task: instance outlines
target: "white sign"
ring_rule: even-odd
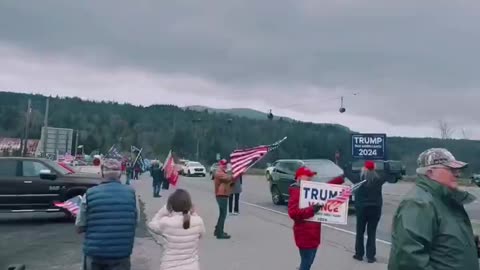
[[[300,196],[299,207],[304,208],[310,205],[319,204],[323,205],[322,209],[318,212],[312,218],[308,219],[309,221],[333,224],[339,224],[346,225],[348,216],[348,205],[349,201],[348,199],[343,203],[340,204],[331,200],[335,198],[339,199],[342,193],[342,191],[349,188],[348,186],[338,185],[308,181],[301,181],[300,186]]]

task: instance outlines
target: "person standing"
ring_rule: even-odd
[[[227,211],[228,199],[231,193],[232,178],[231,173],[227,173],[227,162],[224,158],[219,162],[219,166],[215,172],[214,183],[214,187],[216,199],[218,205],[219,211],[219,215],[216,226],[215,225],[214,235],[218,239],[229,239],[232,237],[224,231],[225,222],[227,215]]]
[[[310,206],[303,208],[299,208],[300,194],[300,181],[311,181],[312,179],[317,173],[306,167],[301,167],[296,172],[295,176],[296,182],[292,184],[289,188],[288,215],[294,222],[293,229],[295,242],[299,250],[301,260],[299,270],[310,270],[316,256],[317,250],[320,245],[321,233],[321,223],[317,222],[306,221],[306,219],[312,218],[322,207],[320,204]]]
[[[121,184],[120,180],[121,170],[121,165],[119,161],[112,159],[106,159],[102,165],[101,170],[104,181],[99,185],[88,189],[82,200],[76,220],[76,225],[78,233],[85,233],[83,246],[84,258],[83,270],[95,270],[99,269],[110,270],[130,270],[130,258],[133,247],[138,214],[137,212],[135,191],[131,187]]]
[[[161,197],[160,193],[162,185],[163,185],[166,180],[164,175],[164,171],[160,168],[160,164],[158,162],[154,162],[152,165],[151,173],[152,177],[153,195],[153,197]]]
[[[130,161],[129,160],[126,164],[126,185],[130,185],[130,182],[133,177],[133,169],[132,165]]]
[[[169,196],[166,206],[160,209],[148,225],[152,232],[162,236],[165,242],[162,246],[163,248],[160,270],[199,270],[199,242],[205,233],[205,228],[204,223],[201,217],[195,213],[189,193],[182,189],[178,189]]]
[[[232,192],[229,197],[229,214],[234,215],[238,215],[239,213],[239,204],[240,194],[242,191],[242,186],[243,182],[242,175],[241,175],[236,179],[234,181]]]
[[[459,161],[447,150],[443,148],[431,148],[420,154],[417,161],[418,167],[415,187],[401,202],[393,218],[392,242],[388,266],[388,270],[473,270],[479,269],[478,253],[479,249],[468,214],[465,210],[464,205],[473,202],[476,198],[469,193],[458,188],[458,179],[463,169],[467,167],[467,163]]]
[[[361,171],[360,177],[361,181],[366,180],[355,192],[355,206],[357,222],[356,227],[355,255],[352,257],[357,260],[362,261],[365,253],[364,236],[366,229],[367,233],[366,254],[368,263],[374,263],[376,260],[376,235],[377,227],[381,217],[383,201],[382,194],[382,188],[385,180],[381,179],[375,170],[375,163],[372,161],[366,161]]]

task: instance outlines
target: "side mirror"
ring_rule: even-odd
[[[57,177],[57,175],[51,171],[49,170],[41,170],[40,173],[40,177],[41,179],[50,180],[55,180]]]

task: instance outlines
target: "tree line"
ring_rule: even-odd
[[[351,134],[355,132],[342,125],[309,123],[297,121],[273,120],[274,121],[253,119],[220,113],[185,109],[172,105],[137,106],[105,101],[97,102],[73,98],[50,97],[48,124],[53,127],[70,128],[79,131],[79,144],[84,145],[86,154],[96,150],[104,153],[115,143],[121,151],[129,151],[131,144],[142,148],[146,158],[164,158],[171,148],[177,156],[195,160],[198,146],[199,160],[208,164],[214,162],[217,153],[226,158],[234,149],[272,143],[286,136],[289,137],[279,148],[268,155],[260,165],[282,158],[325,158],[334,160],[337,150],[341,153],[340,164],[347,164],[350,160]],[[470,172],[480,172],[480,161],[476,158],[480,153],[480,141],[447,139],[390,137],[387,141],[388,158],[403,161],[410,175],[414,172],[418,155],[427,148],[436,147],[444,147],[452,151],[457,158],[470,162]],[[44,116],[46,97],[41,95],[0,92],[0,137],[22,137],[25,127],[25,118],[28,98],[32,100],[32,110],[29,137],[33,139],[39,139]]]

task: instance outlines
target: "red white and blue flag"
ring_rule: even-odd
[[[327,204],[332,208],[340,207],[343,204],[349,201],[350,196],[352,195],[354,191],[358,189],[361,185],[365,183],[366,179],[350,187],[347,187],[342,190],[340,194],[333,198],[327,201]]]
[[[167,179],[171,185],[176,186],[179,176],[179,174],[176,168],[176,167],[173,155],[171,149],[163,165],[164,174]]]
[[[232,175],[235,180],[237,178],[244,173],[256,163],[260,160],[269,152],[277,148],[283,141],[287,139],[285,136],[284,138],[270,145],[263,145],[251,148],[245,149],[238,149],[230,154],[230,161],[232,168]]]
[[[80,209],[80,207],[82,200],[82,196],[78,195],[78,196],[72,198],[64,202],[56,202],[55,201],[54,206],[65,209],[66,210],[72,214],[73,216],[77,216],[78,213]]]

